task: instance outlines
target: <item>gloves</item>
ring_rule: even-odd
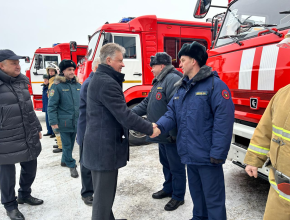
[[[224,160],[212,158],[211,156],[210,161],[212,164],[220,164],[224,163]]]

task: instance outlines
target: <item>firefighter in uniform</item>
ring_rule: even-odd
[[[131,110],[139,116],[147,115],[147,119],[151,122],[156,122],[167,110],[167,105],[176,91],[175,83],[180,80],[183,75],[173,67],[172,62],[172,58],[167,53],[163,52],[161,53],[156,53],[156,55],[151,57],[150,65],[152,68],[152,72],[155,77],[152,83],[153,86],[148,96],[138,105]],[[172,211],[176,209],[181,205],[184,204],[184,198],[186,187],[186,178],[185,165],[181,163],[181,161],[177,151],[176,140],[177,129],[175,128],[167,134],[164,134],[152,139],[147,136],[147,141],[152,142],[159,143],[159,158],[163,168],[163,172],[165,180],[163,184],[163,189],[151,195],[155,199],[162,199],[166,197],[171,197],[172,199],[165,205],[164,209],[167,211]]]
[[[180,61],[180,66],[183,70],[185,76],[174,85],[179,88],[168,105],[168,111],[156,123],[162,134],[167,132],[177,125],[178,130],[177,135],[177,149],[182,163],[187,165],[188,180],[190,192],[194,206],[193,211],[193,219],[226,220],[225,193],[224,177],[222,165],[225,161],[229,150],[232,136],[234,117],[234,107],[229,90],[224,82],[220,80],[216,71],[212,71],[211,67],[205,65],[208,57],[204,46],[195,41],[191,44],[184,44],[178,54]]]
[[[80,95],[80,91],[81,85],[78,81],[75,75],[75,71],[76,65],[72,60],[62,60],[59,66],[61,73],[55,77],[55,81],[50,90],[49,97],[48,108],[49,122],[52,128],[59,132],[60,132],[63,150],[61,162],[61,166],[70,168],[71,177],[76,178],[78,177],[78,173],[76,169],[76,161],[72,158],[72,153],[75,141],[77,128],[77,123],[79,115]]]
[[[57,74],[57,68],[52,64],[50,64],[46,69],[47,73],[49,77],[48,95],[49,98],[49,93],[52,85],[53,85],[55,78],[55,77]],[[59,133],[58,134],[54,134],[50,136],[52,138],[56,136],[57,141],[57,145],[53,145],[53,148],[57,148],[53,150],[53,153],[57,153],[62,152],[62,144],[61,139]]]
[[[267,167],[271,162],[271,168],[269,174],[269,181],[271,185],[269,193],[264,216],[264,220],[271,220],[275,219],[280,220],[290,220],[290,111],[289,107],[290,99],[290,84],[287,87],[281,88],[271,100],[266,109],[252,137],[244,162],[247,165],[245,171],[251,176],[257,177],[258,168],[260,168],[265,164]]]

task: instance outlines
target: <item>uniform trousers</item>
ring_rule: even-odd
[[[54,133],[51,126],[49,125],[48,114],[49,113],[45,112],[46,120],[47,134],[51,134],[50,135],[54,134]]]
[[[73,159],[72,154],[76,137],[76,132],[60,132],[61,139],[62,145],[62,151],[63,149],[62,155],[61,162],[66,164],[68,167],[72,168],[76,167],[76,161],[77,160]]]
[[[172,194],[172,198],[179,201],[183,201],[186,189],[186,176],[185,165],[181,163],[181,160],[178,154],[176,144],[159,144],[159,155],[160,163],[162,164],[163,168],[163,172],[165,180],[163,184],[163,188],[162,190],[169,194],[173,193]]]
[[[192,165],[188,164],[187,167],[189,188],[192,199],[194,205],[193,210],[193,216],[192,220],[226,220],[225,193],[224,177],[222,165],[216,166],[210,166]]]
[[[81,196],[85,198],[89,196],[92,196],[94,192],[92,179],[92,175],[91,170],[88,169],[80,163],[81,178],[82,186],[81,192]],[[80,158],[82,157],[83,147],[81,144],[80,149]]]
[[[15,190],[16,178],[16,171],[15,164],[9,164],[5,165],[0,165],[0,180],[1,198],[1,202],[4,206],[7,211],[12,211],[12,210],[17,208],[18,204],[16,200]],[[26,162],[21,162],[20,165],[21,166],[20,179],[19,183],[20,187],[18,191],[18,197],[21,198],[25,198],[31,195],[31,186],[34,181],[36,175],[37,167],[37,159]]]

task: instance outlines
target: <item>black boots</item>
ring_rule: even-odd
[[[176,210],[179,206],[184,204],[184,201],[180,201],[173,199],[172,199],[165,205],[164,209],[167,211],[171,211]]]
[[[172,194],[169,194],[162,190],[161,190],[157,192],[152,194],[152,197],[155,199],[162,199],[168,197],[172,197]]]
[[[7,215],[8,216],[9,216],[11,220],[25,220],[25,218],[22,213],[18,210],[18,209],[17,207],[16,209],[14,209],[11,211],[6,211]]]
[[[76,168],[77,167],[73,168],[70,168],[71,177],[76,178],[79,176],[77,171]]]
[[[18,204],[22,204],[26,203],[33,206],[38,205],[39,205],[43,204],[43,200],[38,199],[31,196],[30,196],[26,198],[19,198],[17,199],[18,203]]]
[[[82,199],[86,205],[91,206],[92,206],[93,201],[93,197],[91,196],[87,196],[89,197],[82,197]]]

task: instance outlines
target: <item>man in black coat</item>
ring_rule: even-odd
[[[138,105],[131,110],[140,116],[147,115],[147,119],[151,122],[157,122],[167,111],[167,105],[175,93],[177,89],[174,84],[182,78],[183,74],[176,70],[172,64],[172,59],[166,52],[158,52],[155,56],[151,56],[150,67],[151,65],[154,78],[152,84],[153,86],[148,96]],[[172,211],[178,208],[179,206],[184,204],[184,198],[186,187],[186,178],[185,165],[181,163],[180,155],[178,155],[176,143],[177,130],[176,128],[168,133],[164,134],[152,139],[152,138],[147,137],[147,142],[152,142],[159,143],[159,159],[163,167],[164,181],[162,190],[152,194],[153,199],[162,199],[167,197],[171,197],[171,200],[165,205],[164,209],[167,211]]]
[[[18,209],[18,204],[26,203],[30,205],[39,205],[44,202],[31,196],[31,186],[36,176],[37,164],[37,158],[41,151],[41,145],[40,141],[42,128],[40,123],[34,111],[28,88],[29,80],[26,76],[20,73],[19,59],[26,58],[16,55],[12,50],[0,50],[0,125],[0,178],[1,202],[4,206],[9,217],[13,220],[25,220],[24,216]],[[20,163],[21,167],[20,182],[19,181],[20,188],[18,191],[18,201],[16,201],[15,190],[15,163]]]
[[[155,135],[158,129],[154,129],[151,123],[138,116],[127,107],[122,89],[122,85],[125,75],[121,73],[122,67],[124,67],[123,56],[125,49],[118,44],[110,43],[102,47],[100,53],[100,58],[101,62],[88,87],[87,100],[87,122],[83,148],[83,154],[80,162],[87,168],[91,170],[93,179],[94,195],[92,216],[92,220],[115,220],[112,210],[117,184],[118,169],[125,166],[129,158],[129,129],[135,130],[150,135]]]

